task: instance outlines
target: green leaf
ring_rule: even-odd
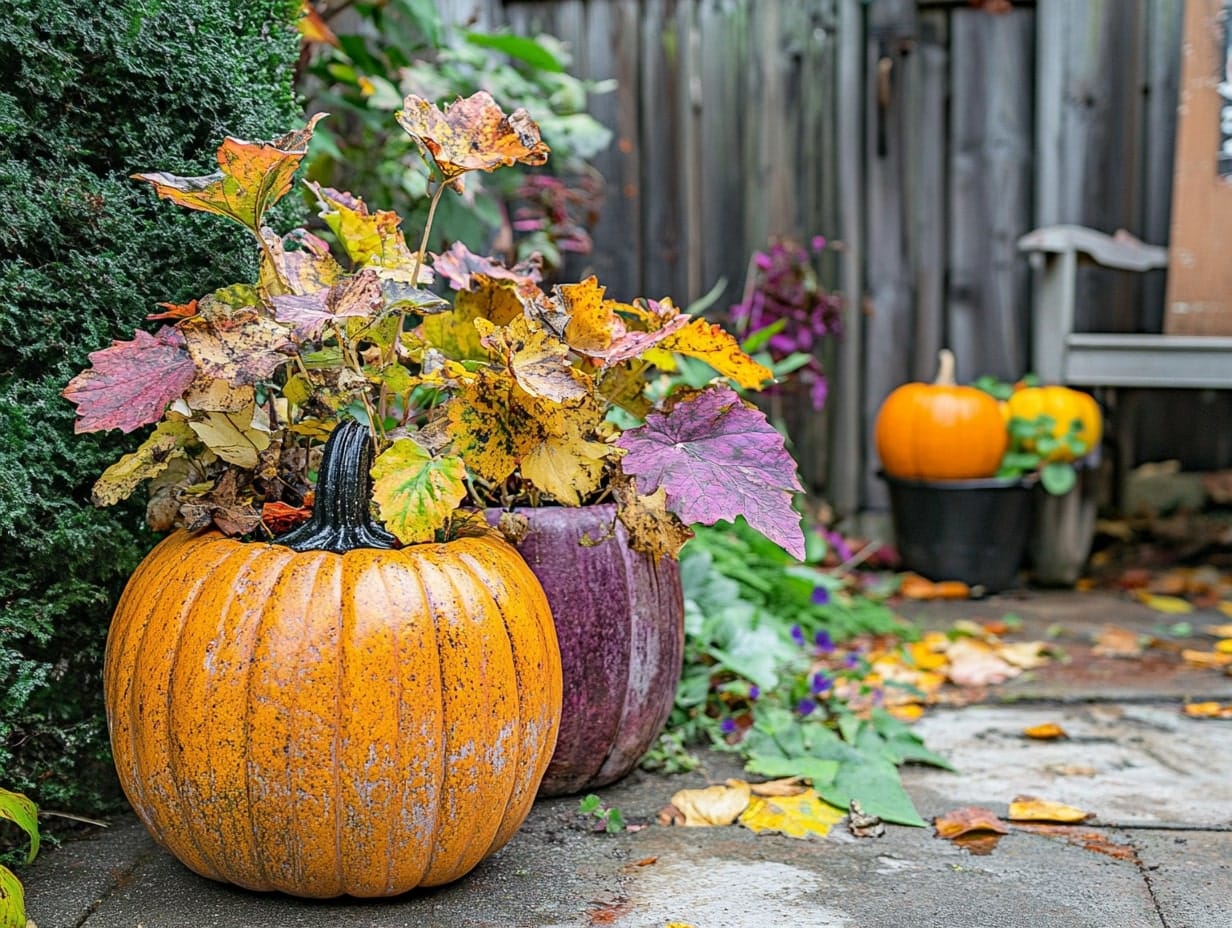
[[[24,901],[24,891],[21,883],[11,871],[0,865],[0,928],[26,928],[27,924]]]
[[[23,794],[0,788],[0,819],[5,819],[13,822],[29,836],[31,844],[26,857],[26,863],[32,862],[39,851],[39,836],[37,820],[37,806]]]
[[[599,796],[593,794],[589,794],[579,801],[579,812],[585,814],[589,814],[600,809],[601,803]]]
[[[377,506],[380,517],[390,531],[406,544],[433,540],[438,529],[443,528],[466,494],[465,469],[461,459],[454,457],[435,458],[410,438],[402,438],[395,442],[375,460],[372,471],[374,482],[373,499]]]
[[[761,755],[754,755],[749,757],[746,768],[749,772],[773,778],[799,776],[810,780],[817,789],[833,784],[841,766],[839,762],[834,760],[825,760],[809,757],[772,757]]]
[[[1067,462],[1051,462],[1043,466],[1040,472],[1041,484],[1048,493],[1059,496],[1067,493],[1075,487],[1077,481],[1075,468]]]
[[[909,826],[922,827],[926,825],[902,785],[896,766],[888,761],[868,758],[861,762],[841,764],[833,784],[815,787],[824,800],[841,808],[848,808],[852,799],[858,800],[866,813],[877,816],[885,821]]]
[[[622,832],[625,828],[625,823],[621,811],[616,808],[612,808],[605,813],[605,827],[608,834],[616,834]]]
[[[784,318],[779,318],[772,323],[754,331],[741,343],[741,347],[747,354],[752,354],[758,351],[766,345],[772,337],[782,331],[786,326],[788,320]]]
[[[555,73],[563,73],[565,69],[559,60],[545,47],[533,39],[508,33],[490,33],[468,32],[465,35],[467,42],[475,46],[496,51],[523,62],[538,70]]]

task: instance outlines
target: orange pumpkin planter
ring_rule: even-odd
[[[528,812],[553,750],[560,718],[561,668],[554,628],[543,589],[515,550],[493,533],[389,551],[392,538],[370,523],[367,510],[370,445],[365,428],[347,422],[335,428],[322,465],[314,521],[272,544],[246,543],[213,533],[171,535],[135,571],[117,608],[106,647],[105,694],[116,767],[131,803],[155,839],[200,875],[248,887],[313,897],[388,896],[457,879],[510,839]]]
[[[939,356],[939,373],[933,384],[911,383],[900,386],[887,397],[879,410],[874,429],[875,446],[885,472],[894,477],[922,480],[954,480],[990,477],[997,471],[1008,444],[1008,433],[1001,408],[993,397],[974,387],[957,385],[954,379],[954,359],[952,353],[943,349]]]

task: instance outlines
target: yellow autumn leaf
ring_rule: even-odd
[[[443,527],[466,494],[465,469],[461,460],[455,457],[435,458],[410,438],[401,438],[383,451],[373,464],[372,475],[374,481],[372,498],[387,529],[405,544],[434,540],[436,530]]]
[[[511,476],[522,460],[544,440],[544,424],[540,416],[543,404],[536,404],[507,377],[482,370],[474,379],[463,383],[457,393],[445,406],[446,430],[453,442],[453,451],[464,460],[468,468],[493,483],[501,483]]]
[[[514,381],[529,395],[557,403],[564,403],[583,399],[591,394],[588,377],[571,366],[568,360],[569,348],[553,335],[538,328],[532,328],[525,316],[518,316],[507,325],[497,326],[485,319],[476,319],[474,325],[481,337],[482,344],[493,352],[509,371]]]
[[[1094,814],[1066,804],[1046,800],[1035,796],[1019,795],[1009,804],[1008,817],[1011,821],[1027,821],[1069,823],[1081,822],[1091,818]]]
[[[221,459],[243,468],[254,468],[258,466],[260,453],[268,448],[271,440],[269,425],[260,408],[255,406],[236,413],[207,412],[204,418],[190,421],[188,425],[200,440],[204,444]]]
[[[915,667],[921,670],[930,671],[943,669],[948,663],[948,659],[944,653],[940,653],[934,649],[932,645],[926,641],[906,643],[905,649]]]
[[[184,446],[195,439],[194,433],[182,419],[163,420],[136,450],[125,455],[106,469],[94,484],[92,491],[92,502],[97,506],[103,507],[113,505],[129,496],[142,481],[155,477],[165,470],[173,459],[184,456]]]
[[[663,339],[657,344],[658,349],[677,353],[702,360],[721,375],[729,378],[745,389],[759,389],[772,379],[773,373],[743,351],[734,337],[720,326],[701,318],[690,320],[686,326]]]
[[[1232,718],[1232,705],[1225,705],[1215,701],[1205,701],[1197,703],[1189,703],[1184,706],[1185,715],[1192,718]]]
[[[1191,613],[1194,608],[1192,604],[1185,600],[1176,596],[1152,594],[1144,590],[1136,591],[1137,598],[1147,607],[1164,614],[1179,615]]]
[[[457,292],[454,297],[454,308],[449,312],[435,314],[425,318],[419,329],[425,342],[449,358],[458,361],[488,359],[489,351],[480,341],[481,336],[475,325],[476,320],[487,320],[497,326],[505,326],[523,315],[523,305],[519,296],[516,282],[477,274],[473,276],[474,288]]]
[[[1022,642],[1002,643],[995,646],[995,651],[999,657],[1018,668],[1025,670],[1033,669],[1048,664],[1050,660],[1045,642],[1037,641],[1026,641]]]
[[[1192,649],[1183,649],[1181,653],[1182,659],[1187,663],[1195,666],[1207,668],[1215,668],[1232,667],[1232,654],[1227,654],[1214,651],[1200,651]]]
[[[605,289],[593,275],[579,283],[558,285],[555,290],[557,296],[570,316],[565,332],[565,339],[569,346],[583,353],[593,354],[605,351],[624,327],[615,311],[613,302],[604,300]]]
[[[1209,635],[1219,638],[1227,638],[1232,637],[1232,624],[1221,624],[1223,625],[1206,626],[1203,631]],[[1221,603],[1220,608],[1222,609],[1226,603]]]
[[[725,785],[715,785],[698,789],[685,789],[678,791],[672,796],[671,804],[684,815],[684,825],[694,827],[731,825],[750,804],[751,790],[748,783],[732,779]]]
[[[327,114],[318,113],[302,128],[268,142],[251,142],[228,136],[217,150],[216,157],[220,170],[213,174],[197,177],[182,177],[162,172],[137,174],[132,177],[152,184],[159,196],[186,207],[229,217],[259,235],[265,210],[290,191],[294,174],[305,155],[316,123]]]
[[[401,227],[401,218],[394,211],[380,210],[372,214],[361,198],[310,182],[306,186],[315,194],[321,209],[319,215],[334,233],[355,267],[372,267],[377,270],[379,276],[391,278],[418,285],[432,282],[432,272],[425,266],[420,266],[415,280],[410,279],[414,271],[416,254],[407,246]]]
[[[795,838],[826,837],[832,826],[844,818],[846,812],[821,800],[815,791],[809,790],[794,796],[778,797],[751,797],[744,812],[740,814],[737,822],[755,833],[778,833]]]
[[[1227,600],[1219,601],[1218,607],[1221,612],[1225,615],[1232,617],[1232,601]]]
[[[461,191],[460,176],[475,169],[490,172],[499,167],[519,163],[534,166],[546,163],[550,148],[541,141],[539,127],[522,107],[506,115],[489,92],[480,91],[466,98],[459,98],[441,111],[432,103],[413,94],[405,97],[403,109],[395,113],[395,120],[432,158],[444,179],[455,182],[455,188]]]
[[[1218,653],[1232,655],[1232,638],[1223,638],[1215,643],[1214,650]]]
[[[894,705],[889,705],[885,707],[886,712],[893,717],[899,720],[908,723],[916,721],[923,717],[926,708],[918,702],[912,702]]]
[[[1055,740],[1069,737],[1060,724],[1050,722],[1028,727],[1022,733],[1028,738],[1036,740]]]
[[[584,438],[575,429],[565,436],[550,435],[528,453],[521,463],[521,474],[540,490],[551,495],[559,502],[568,506],[577,506],[598,488],[602,480],[605,462],[615,451],[614,447]]]

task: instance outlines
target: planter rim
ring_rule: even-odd
[[[1019,477],[1001,478],[996,477],[952,480],[927,480],[896,477],[879,470],[876,475],[888,484],[896,484],[908,487],[926,488],[934,490],[974,490],[985,489],[989,490],[1004,489],[1029,488],[1038,483],[1038,475],[1033,473]]]

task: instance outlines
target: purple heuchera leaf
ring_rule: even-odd
[[[195,365],[185,348],[185,341],[178,331],[164,326],[154,336],[142,330],[136,331],[132,342],[115,341],[110,347],[89,354],[92,367],[74,377],[62,392],[63,396],[77,406],[76,432],[80,433],[118,428],[126,433],[161,418],[169,404],[182,396],[194,379]]]
[[[761,411],[746,405],[730,387],[714,387],[677,404],[669,413],[649,413],[643,426],[624,432],[616,443],[627,452],[620,462],[624,473],[636,477],[639,493],[650,494],[662,486],[666,488],[667,508],[687,524],[732,521],[740,515],[754,528],[801,560],[805,551],[799,516],[792,507],[792,493],[801,490],[795,463],[785,448],[782,436],[771,426]]]

